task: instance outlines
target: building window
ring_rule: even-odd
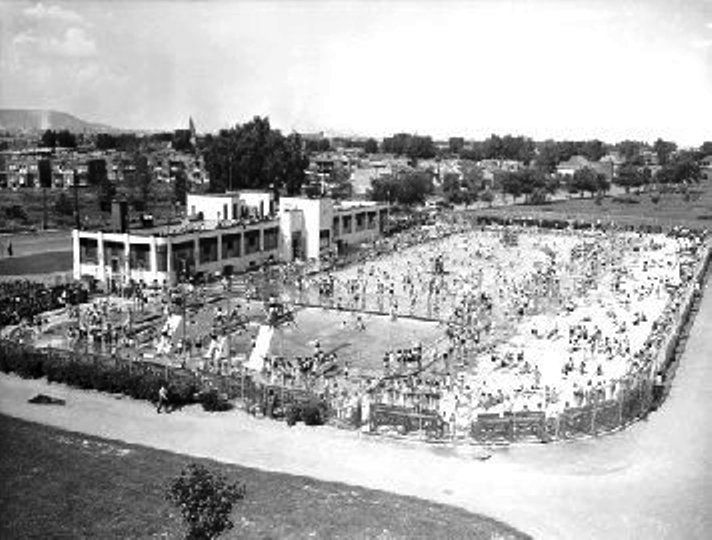
[[[248,255],[256,253],[260,251],[260,243],[259,239],[260,235],[260,230],[250,230],[245,232],[245,255]]]
[[[98,257],[98,242],[96,239],[84,238],[80,238],[79,242],[80,244],[80,264],[92,264],[96,265],[99,264]]]
[[[156,245],[156,262],[157,266],[156,271],[161,272],[167,272],[167,246],[163,245]]]
[[[343,216],[343,221],[342,234],[349,234],[353,232],[352,228],[352,224],[353,220],[351,215],[346,215],[348,216]]]
[[[265,251],[277,250],[278,247],[279,229],[278,227],[272,227],[264,230],[264,237],[263,242]]]
[[[236,258],[241,256],[241,233],[235,234],[229,234],[223,235],[222,240],[222,259]]]
[[[365,229],[365,225],[366,219],[365,213],[358,213],[360,214],[356,214],[356,232],[362,231]]]
[[[123,242],[109,241],[104,241],[104,264],[109,265],[113,268],[123,268],[125,257],[125,248]]]
[[[130,244],[129,249],[129,263],[130,269],[146,270],[150,270],[150,246],[147,244]]]
[[[199,238],[199,259],[200,263],[216,262],[218,259],[217,241],[217,237],[213,237],[209,238]]]
[[[333,218],[332,225],[332,234],[334,238],[336,238],[340,236],[340,232],[339,228],[340,222],[340,218],[337,216]]]
[[[330,244],[330,230],[326,229],[322,229],[324,230],[320,230],[320,248],[328,248]]]

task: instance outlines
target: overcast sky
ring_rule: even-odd
[[[682,1],[613,1],[413,2],[392,2],[110,2],[0,2],[0,106],[4,108],[50,108],[123,128],[171,129],[186,125],[191,114],[199,131],[210,131],[265,114],[282,131],[323,131],[380,136],[403,130],[442,138],[452,135],[481,138],[493,133],[527,134],[536,138],[601,138],[605,140],[670,138],[686,145],[712,139],[712,0]]]

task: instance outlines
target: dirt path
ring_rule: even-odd
[[[433,448],[417,444],[390,442],[328,428],[287,427],[282,423],[255,419],[239,412],[212,415],[193,407],[170,415],[158,415],[145,403],[5,376],[0,376],[0,413],[100,436],[260,468],[361,485],[457,505],[501,520],[539,538],[705,538],[712,532],[712,412],[712,364],[709,360],[712,344],[706,337],[712,335],[712,290],[708,290],[667,403],[647,420],[612,436],[570,443],[498,449],[490,461],[476,461],[468,449]],[[68,400],[66,407],[32,406],[25,401],[40,390]]]

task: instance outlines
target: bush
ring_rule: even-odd
[[[188,539],[210,539],[215,538],[225,531],[231,529],[233,525],[230,516],[234,504],[245,497],[246,489],[244,484],[238,483],[228,483],[224,476],[212,473],[202,465],[196,464],[190,464],[187,469],[182,471],[181,475],[172,481],[168,488],[166,498],[172,503],[179,507],[182,515],[189,528]]]
[[[301,414],[300,408],[297,406],[292,404],[287,408],[285,416],[286,422],[289,427],[294,426],[300,418]]]
[[[327,416],[326,411],[326,404],[320,401],[312,400],[301,405],[301,419],[306,425],[313,426],[324,424]]]
[[[230,403],[220,395],[216,389],[211,389],[211,390],[204,392],[200,395],[200,401],[204,410],[211,412],[220,412],[230,410],[232,407]]]
[[[104,392],[125,394],[133,398],[155,402],[160,388],[165,382],[163,369],[150,369],[143,365],[134,366],[109,364],[102,359],[93,359],[71,354],[59,354],[4,344],[0,346],[0,370],[7,373],[12,372],[24,378],[36,378],[46,377],[49,382],[57,382],[84,389],[93,389]],[[181,406],[195,402],[198,387],[196,379],[182,375],[169,384],[169,401],[174,406]],[[216,408],[210,410],[226,410],[230,405],[216,395],[215,400],[209,403]]]

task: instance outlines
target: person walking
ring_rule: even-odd
[[[158,396],[157,413],[161,413],[164,408],[165,412],[169,412],[168,392],[165,385],[161,385],[161,386],[158,392]]]
[[[13,255],[13,249],[12,242],[10,242],[8,243],[7,252],[9,257],[12,257]]]

